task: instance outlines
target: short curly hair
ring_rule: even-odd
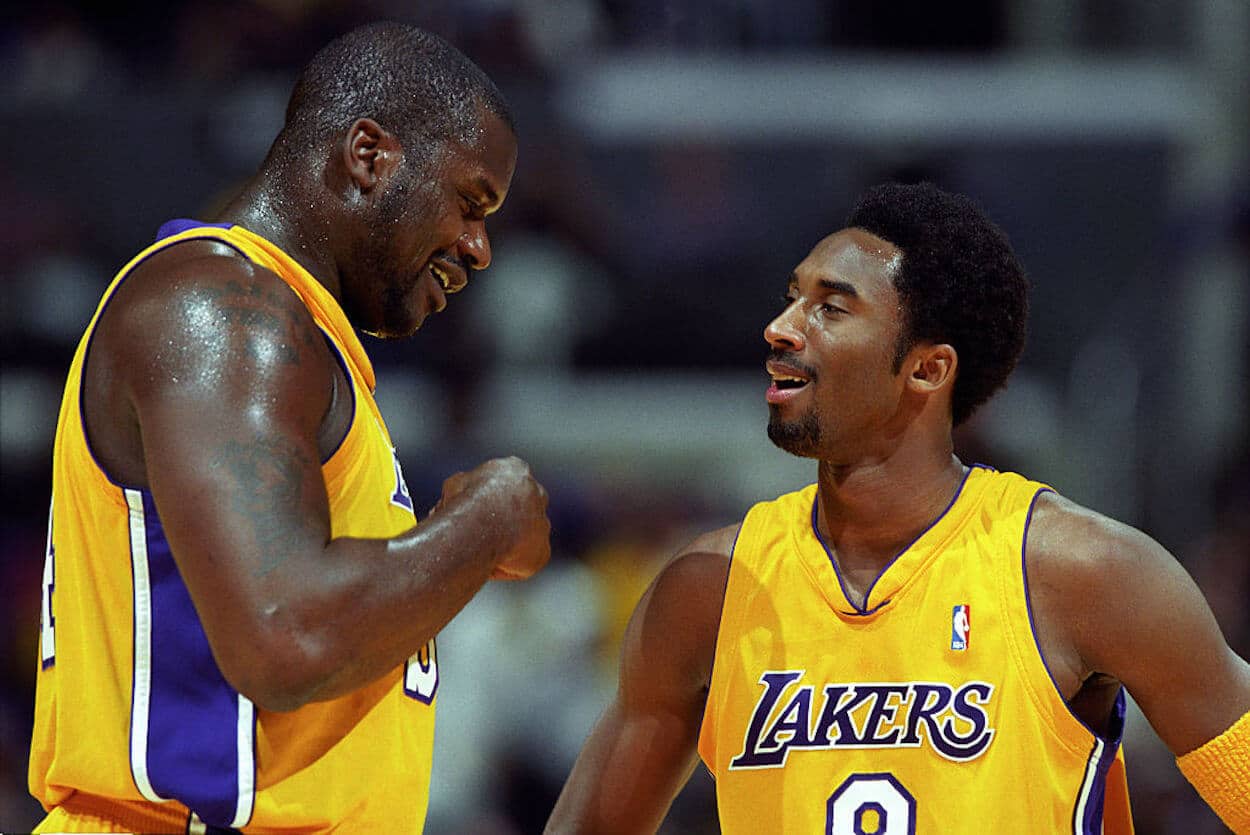
[[[1025,343],[1029,281],[1004,232],[995,225],[971,198],[946,192],[929,182],[914,184],[887,184],[871,187],[862,194],[847,219],[846,227],[860,228],[897,246],[904,256],[893,281],[901,303],[903,322],[896,354],[896,373],[909,349],[919,341],[953,345],[958,357],[958,368],[952,396],[952,422],[957,427],[1004,384],[1016,365]]]

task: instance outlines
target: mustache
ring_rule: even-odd
[[[427,261],[427,265],[433,262],[438,261],[455,267],[468,274],[469,271],[467,266],[458,255],[451,251],[445,250],[431,254]]]
[[[770,350],[766,358],[766,362],[775,362],[783,364],[792,368],[807,376],[810,380],[815,381],[818,375],[816,369],[798,360],[793,353],[774,348]]]

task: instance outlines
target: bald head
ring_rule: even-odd
[[[274,150],[284,157],[318,150],[340,135],[357,119],[368,117],[399,138],[410,158],[448,141],[463,143],[474,141],[483,111],[499,117],[509,128],[513,128],[512,116],[502,95],[487,75],[463,54],[440,37],[411,25],[385,22],[358,27],[329,43],[316,54],[299,76],[287,108],[285,124],[274,145]]]

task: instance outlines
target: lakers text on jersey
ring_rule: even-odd
[[[1032,629],[1023,559],[1029,518],[1037,495],[1048,488],[1014,474],[973,467],[946,511],[886,567],[858,606],[846,591],[835,560],[816,529],[816,485],[752,507],[741,527],[732,557],[699,751],[715,779],[721,826],[725,833],[759,832],[902,835],[945,832],[1096,833],[1131,831],[1119,739],[1123,723],[1123,692],[1107,735],[1094,734],[1067,709],[1045,666]]]

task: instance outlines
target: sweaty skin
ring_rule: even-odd
[[[849,595],[861,603],[876,575],[947,506],[966,470],[952,454],[950,394],[959,360],[951,346],[920,343],[909,350],[897,374],[888,361],[900,327],[891,276],[901,260],[897,247],[857,228],[826,237],[795,270],[785,309],[766,329],[772,375],[808,379],[805,385],[780,394],[770,387],[771,435],[788,449],[818,458],[819,531],[833,549]],[[1061,695],[1077,717],[1094,729],[1104,729],[1118,687],[1122,681],[1168,747],[1180,756],[1222,733],[1250,707],[1250,666],[1229,649],[1203,596],[1174,558],[1143,533],[1047,492],[1037,500],[1024,554],[1038,642]],[[622,644],[618,691],[588,738],[548,822],[546,833],[654,833],[693,769],[737,524],[697,537],[660,572],[634,611]]]
[[[176,561],[222,673],[233,687],[266,710],[286,710],[349,693],[393,670],[441,629],[488,578],[525,578],[542,568],[550,554],[545,492],[519,458],[496,459],[446,480],[438,507],[419,526],[391,540],[333,538],[321,464],[343,439],[351,420],[350,384],[304,304],[279,277],[217,243],[190,241],[165,249],[136,268],[118,290],[98,323],[84,373],[84,417],[89,440],[102,467],[118,483],[151,490]],[[476,141],[439,148],[426,181],[414,175],[398,139],[370,119],[356,120],[314,177],[259,175],[221,217],[265,237],[299,260],[341,303],[359,329],[395,336],[410,333],[466,284],[469,270],[486,268],[492,255],[483,223],[505,198],[515,165],[516,139],[501,119],[483,111]]]

